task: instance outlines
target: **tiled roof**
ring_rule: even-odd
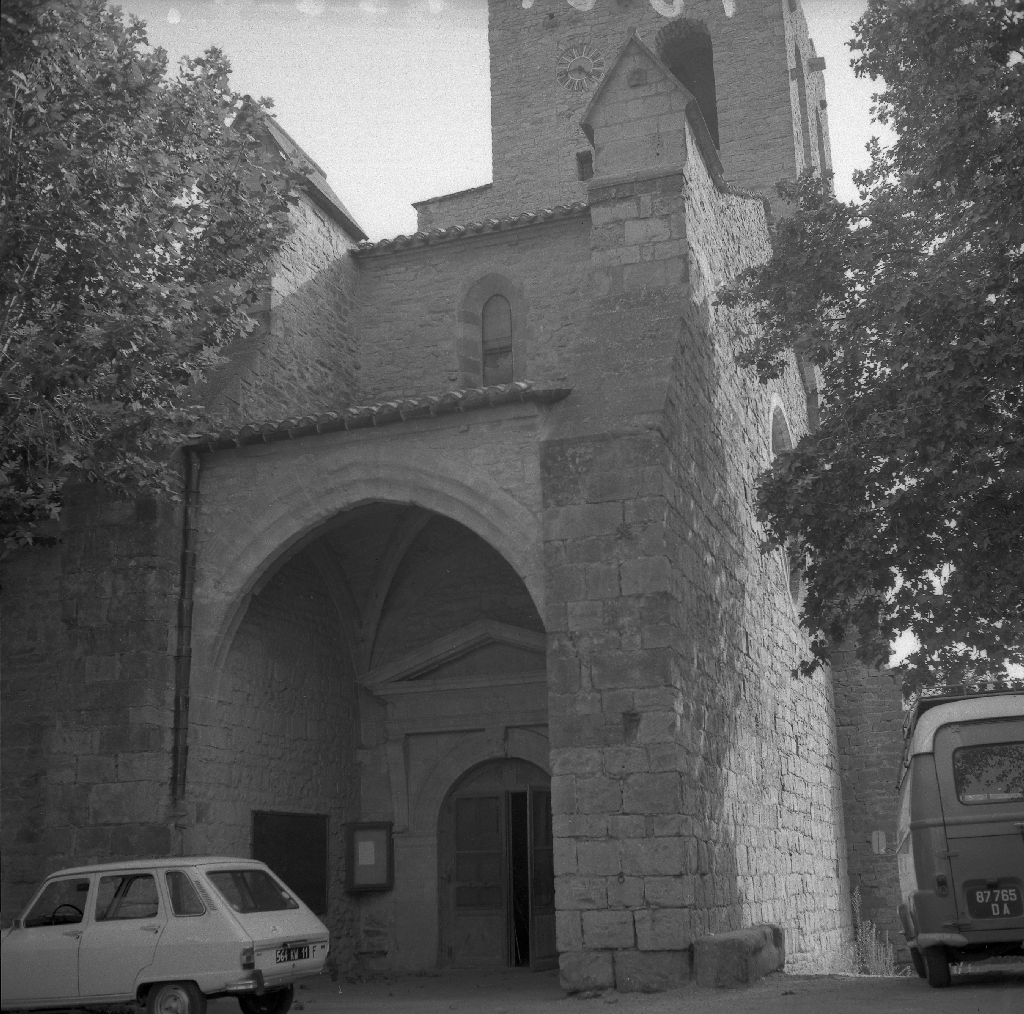
[[[457,240],[485,233],[505,231],[551,221],[582,216],[589,213],[589,205],[583,201],[518,215],[495,218],[416,233],[410,236],[400,235],[392,239],[384,239],[374,242],[360,242],[354,251],[358,254],[380,254]]]
[[[454,390],[438,395],[393,400],[328,412],[315,416],[305,416],[247,424],[238,430],[189,435],[187,446],[195,450],[210,451],[298,438],[330,432],[390,424],[415,419],[523,402],[549,404],[567,397],[571,388],[540,388],[524,381],[504,385]]]

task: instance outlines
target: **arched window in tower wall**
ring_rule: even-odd
[[[716,148],[720,147],[713,51],[713,45],[707,28],[702,22],[692,19],[684,18],[672,22],[659,33],[656,40],[658,55],[674,75],[694,96]]]
[[[481,320],[482,363],[483,385],[487,386],[511,383],[513,379],[513,341],[511,304],[505,296],[497,294],[490,297],[484,305]]]

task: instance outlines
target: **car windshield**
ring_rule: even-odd
[[[218,871],[206,873],[209,879],[227,903],[237,912],[244,913],[267,912],[299,908],[298,904],[293,897],[268,874],[262,870],[245,869],[245,870]]]
[[[1014,742],[961,747],[955,750],[953,756],[953,773],[958,799],[965,805],[1024,801],[1024,743]]]
[[[26,916],[24,922],[25,928],[56,925],[75,924],[82,922],[89,888],[89,879],[75,878],[53,881],[46,885],[39,897]]]

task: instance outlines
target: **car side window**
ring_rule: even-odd
[[[25,928],[56,925],[65,925],[82,923],[89,889],[89,879],[72,878],[54,881],[46,885],[39,897],[25,917],[23,924]]]
[[[180,871],[168,871],[166,875],[166,883],[171,904],[171,910],[175,916],[200,916],[205,914],[206,909],[195,888],[184,872]]]
[[[158,914],[158,900],[155,879],[152,874],[119,874],[100,878],[96,912],[96,922],[151,918]]]

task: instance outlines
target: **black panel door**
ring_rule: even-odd
[[[265,863],[316,915],[326,914],[328,905],[328,815],[299,814],[253,811],[251,857]]]

